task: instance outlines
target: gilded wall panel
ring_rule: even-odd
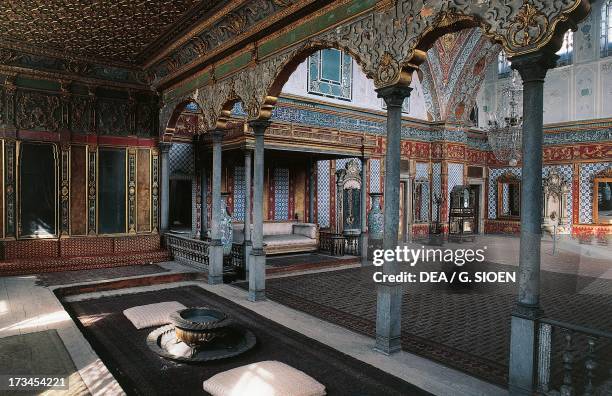
[[[87,146],[71,145],[70,178],[70,225],[71,235],[77,236],[87,234]]]
[[[5,196],[4,200],[5,204],[5,237],[16,237],[16,142],[12,140],[4,140],[4,170]]]
[[[151,184],[151,149],[138,149],[137,156],[137,188],[136,192],[137,222],[137,232],[151,232],[151,198],[152,193]]]

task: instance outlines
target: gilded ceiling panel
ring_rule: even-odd
[[[174,29],[182,29],[181,23],[194,11],[202,12],[205,7],[209,11],[220,1],[178,0],[169,1],[155,0],[103,0],[93,1],[71,0],[5,0],[0,2],[0,41],[8,40],[14,43],[24,43],[39,49],[59,51],[83,57],[120,62],[134,63],[145,49],[163,35]]]

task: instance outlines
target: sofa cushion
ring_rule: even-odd
[[[293,233],[293,224],[295,223],[289,222],[269,222],[263,224],[263,230],[264,236],[273,235],[288,235]]]
[[[298,224],[293,224],[293,234],[302,235],[312,239],[316,239],[317,229],[315,224],[307,223],[296,223]]]
[[[215,375],[203,383],[204,390],[214,396],[321,396],[326,395],[325,386],[303,372],[281,362],[275,361],[264,361],[235,368]]]
[[[290,246],[303,245],[316,245],[316,240],[306,237],[302,235],[297,235],[291,234],[289,235],[270,235],[264,236],[263,240],[264,244],[268,247]]]

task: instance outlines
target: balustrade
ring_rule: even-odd
[[[177,235],[169,234],[165,234],[166,241],[166,245],[174,259],[179,262],[202,271],[208,271],[209,263],[208,253],[210,242],[205,240],[199,240]]]
[[[540,319],[539,324],[537,369],[537,392],[542,395],[559,395],[564,396],[583,395],[587,396],[612,394],[612,333],[588,328],[550,319]]]

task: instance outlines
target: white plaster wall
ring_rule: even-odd
[[[600,30],[601,2],[596,2],[588,18],[578,25],[577,31],[573,33],[573,64],[553,69],[547,73],[544,88],[544,124],[551,123],[612,117],[612,57],[600,58]],[[486,126],[486,112],[497,108],[502,85],[507,83],[508,79],[498,79],[496,61],[489,68],[477,100],[480,109],[479,118],[479,126]]]
[[[308,93],[307,86],[307,59],[297,67],[283,87],[282,93],[300,96],[308,99],[326,102],[332,104],[336,104],[356,107],[369,110],[382,111],[383,107],[382,99],[378,98],[375,89],[373,81],[367,78],[355,61],[353,61],[352,68],[352,99],[349,101],[331,98],[319,95]],[[413,76],[412,90],[410,98],[410,112],[403,115],[426,120],[426,114],[422,88],[416,72]]]

